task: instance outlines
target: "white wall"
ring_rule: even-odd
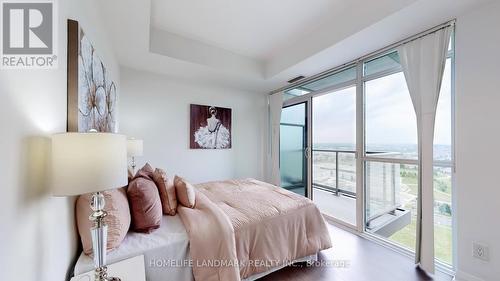
[[[456,31],[456,108],[457,114],[456,125],[456,161],[457,165],[456,184],[458,231],[458,279],[474,281],[478,278],[485,280],[500,280],[500,189],[499,166],[500,152],[497,148],[500,143],[500,57],[498,53],[500,49],[500,2],[495,1],[458,17]],[[484,262],[472,257],[472,241],[476,241],[488,244],[490,251],[490,262]]]
[[[120,105],[120,127],[122,132],[130,136],[144,140],[144,157],[137,159],[140,167],[147,161],[155,167],[165,168],[168,175],[178,174],[195,183],[213,180],[252,177],[259,179],[263,179],[263,144],[264,140],[263,133],[267,108],[264,95],[208,85],[198,84],[193,81],[182,81],[159,75],[125,68],[121,69],[122,87]],[[189,149],[189,116],[190,104],[200,104],[213,105],[232,108],[232,149],[222,150],[195,150]]]
[[[119,80],[119,70],[105,32],[101,28],[99,11],[96,7],[98,0],[65,0],[59,2],[59,12],[56,21],[58,25],[58,50],[59,68],[55,70],[0,70],[0,177],[1,181],[0,212],[0,280],[40,280],[44,281],[65,280],[77,254],[78,241],[74,221],[74,199],[50,197],[43,179],[46,171],[38,164],[42,164],[44,154],[37,148],[41,145],[38,137],[49,137],[52,133],[66,131],[66,20],[70,18],[78,20],[94,43],[102,59],[114,75],[115,80]],[[41,143],[49,144],[45,138]]]

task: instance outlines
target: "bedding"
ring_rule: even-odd
[[[149,163],[146,163],[136,174],[134,177],[134,179],[140,177],[146,178],[152,180],[153,178],[154,169],[152,167]]]
[[[186,228],[190,241],[190,251],[193,262],[193,273],[196,280],[210,281],[215,280],[238,280],[247,278],[253,275],[265,272],[295,260],[315,254],[320,251],[331,247],[330,237],[324,220],[318,209],[311,200],[281,188],[253,179],[212,182],[196,185],[196,206],[193,210],[179,205],[178,212]]]
[[[174,182],[176,193],[177,198],[179,203],[184,206],[190,208],[194,208],[194,207],[196,203],[195,189],[193,185],[188,182],[184,179],[176,175],[174,178]]]
[[[161,201],[163,212],[163,214],[170,215],[172,216],[176,214],[177,206],[177,200],[174,182],[172,178],[167,176],[164,170],[156,168],[153,174],[153,179],[158,189]]]
[[[129,202],[132,222],[131,225],[133,230],[137,232],[149,233],[160,227],[163,214],[161,201],[159,195],[158,189],[152,179],[144,177],[138,177],[136,176],[129,185],[127,191],[127,195]]]
[[[129,232],[119,247],[107,254],[107,260],[108,264],[114,263],[140,255],[144,255],[145,263],[146,280],[151,281],[167,281],[171,280],[186,281],[194,281],[192,270],[189,266],[172,266],[167,263],[172,262],[179,263],[189,260],[189,240],[183,224],[179,216],[163,216],[160,228],[150,234]],[[94,266],[92,258],[81,252],[74,269],[74,274],[77,275],[93,270]]]
[[[107,241],[107,251],[109,251],[119,247],[126,235],[131,225],[131,218],[129,205],[125,188],[120,188],[103,192],[106,202],[104,209],[107,213],[107,216],[103,219],[108,226]],[[84,253],[91,256],[93,247],[90,229],[94,226],[94,222],[89,220],[89,217],[93,211],[90,207],[90,203],[92,194],[85,194],[79,196],[76,203],[76,219],[78,230],[81,240]]]
[[[204,183],[196,185],[196,203],[193,209],[178,204],[178,216],[163,216],[160,228],[151,234],[129,232],[120,247],[108,253],[108,263],[113,263],[142,254],[145,256],[146,276],[148,281],[186,280],[209,281],[215,280],[222,281],[254,280],[296,261],[314,260],[318,252],[331,246],[330,237],[323,219],[317,207],[308,199],[278,187],[252,179]],[[73,271],[77,275],[94,269],[92,259],[82,253]],[[214,261],[226,262],[225,266],[209,264]]]

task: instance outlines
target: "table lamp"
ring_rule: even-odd
[[[143,140],[135,139],[136,138],[131,138],[127,140],[127,156],[132,158],[132,161],[131,166],[133,170],[134,175],[136,166],[135,157],[143,156]]]
[[[106,258],[107,242],[107,226],[104,221],[107,214],[104,210],[105,202],[103,191],[122,187],[128,184],[127,173],[127,162],[126,137],[118,134],[90,132],[92,133],[65,133],[53,135],[52,140],[52,192],[54,196],[71,196],[92,193],[90,207],[93,212],[89,218],[95,225],[90,229],[92,238],[95,269],[95,281],[121,280],[119,278],[107,276]]]

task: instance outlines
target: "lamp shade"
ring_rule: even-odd
[[[143,154],[143,140],[135,139],[128,139],[127,142],[127,155],[130,157],[142,156]]]
[[[70,196],[103,191],[121,187],[127,185],[128,180],[127,175],[127,167],[126,136],[109,133],[63,133],[52,136],[52,193],[56,196]]]

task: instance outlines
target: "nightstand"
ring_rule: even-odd
[[[146,281],[145,276],[145,272],[144,257],[145,256],[142,255],[131,258],[112,264],[108,265],[108,276],[115,277],[119,277],[123,281]],[[74,277],[69,281],[94,281],[94,271],[92,271]]]

